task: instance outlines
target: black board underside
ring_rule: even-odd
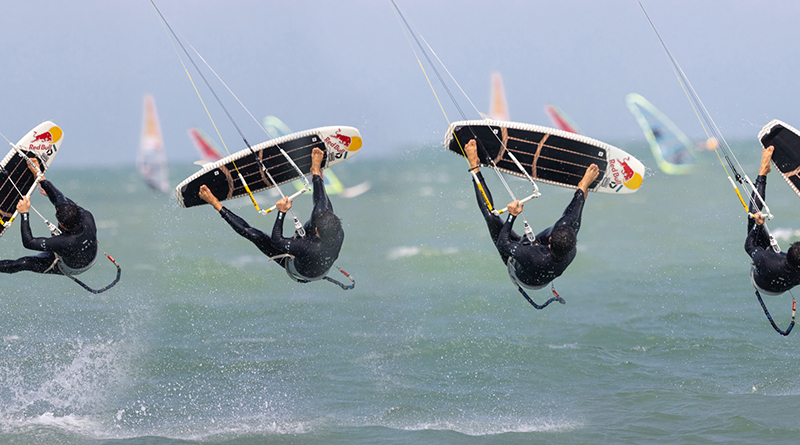
[[[499,169],[507,173],[519,176],[523,176],[519,169],[504,150],[501,141],[505,141],[506,150],[511,151],[532,178],[563,185],[576,187],[584,175],[587,167],[593,163],[597,165],[600,172],[597,179],[589,187],[594,188],[604,176],[608,163],[605,149],[579,141],[543,132],[482,125],[458,127],[448,149],[463,156],[461,148],[472,139],[476,139],[478,146],[478,153],[482,165],[490,165],[487,158],[491,157]]]
[[[17,204],[22,197],[14,186],[14,183],[24,194],[34,185],[36,179],[34,175],[28,168],[27,161],[22,158],[18,153],[14,153],[5,166],[3,167],[6,173],[0,172],[0,218],[3,224],[10,219],[16,211]],[[7,227],[0,227],[0,236],[3,235]],[[33,152],[27,151],[22,152],[29,156],[34,156]]]
[[[764,135],[761,139],[762,146],[766,148],[771,145],[775,147],[772,156],[772,161],[780,172],[782,172],[787,180],[793,184],[796,189],[800,189],[800,176],[798,176],[800,168],[800,138],[797,134],[781,125],[775,125],[768,134]]]
[[[253,193],[254,193],[301,178],[298,173],[276,146],[270,146],[260,150],[255,150],[255,154],[249,154],[235,161],[227,163],[220,167],[207,172],[181,188],[184,206],[191,207],[206,204],[198,196],[198,192],[201,185],[206,184],[212,192],[220,201],[247,195],[245,188],[238,176],[236,166]],[[282,143],[281,147],[295,163],[305,176],[310,174],[311,162],[311,151],[316,147],[327,153],[324,141],[316,134]],[[277,184],[271,183],[257,161],[258,156]],[[323,168],[328,156],[323,159]]]
[[[17,152],[10,159],[3,169],[9,174],[0,173],[0,218],[4,222],[10,218],[16,211],[17,204],[22,197],[13,185],[15,184],[24,193],[34,185],[35,177],[28,168],[27,161],[23,159]]]

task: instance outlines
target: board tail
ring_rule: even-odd
[[[164,145],[159,121],[153,96],[148,94],[144,96],[142,126],[139,149],[137,153],[137,169],[148,185],[163,192],[169,192],[169,186],[167,160],[163,149]]]

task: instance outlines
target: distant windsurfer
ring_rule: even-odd
[[[522,204],[517,200],[507,205],[509,216],[504,223],[501,218],[490,211],[480,187],[475,178],[476,176],[489,202],[493,204],[492,197],[479,170],[480,163],[475,140],[471,140],[464,148],[470,164],[470,170],[476,173],[473,180],[479,206],[487,224],[492,240],[497,248],[504,263],[508,265],[513,276],[521,285],[530,289],[541,289],[563,273],[576,256],[577,234],[580,228],[582,212],[589,186],[599,176],[599,170],[596,164],[590,164],[578,185],[578,189],[560,219],[552,226],[537,234],[534,241],[530,242],[511,230],[516,218],[522,211]]]
[[[276,207],[279,212],[270,236],[248,225],[245,221],[223,206],[206,185],[201,186],[198,194],[201,199],[212,205],[236,232],[252,242],[266,255],[274,259],[294,277],[303,280],[314,280],[324,277],[337,259],[344,239],[344,234],[340,220],[336,215],[326,193],[321,168],[324,152],[315,147],[312,153],[311,173],[312,173],[314,207],[310,218],[304,226],[306,233],[305,237],[283,238],[283,225],[286,213],[292,206],[291,200],[283,198],[277,202]]]
[[[91,213],[64,196],[53,184],[42,176],[38,176],[39,160],[31,159],[36,169],[28,162],[28,167],[37,179],[41,188],[56,209],[56,218],[62,234],[49,237],[36,238],[32,236],[29,219],[29,211],[31,206],[30,197],[25,197],[18,202],[17,209],[22,219],[21,226],[22,243],[25,248],[42,252],[35,256],[28,256],[13,260],[0,260],[0,273],[14,273],[22,271],[41,273],[76,275],[89,269],[95,262],[98,250],[95,221]]]
[[[764,225],[765,219],[761,211],[762,203],[754,192],[751,197],[750,204],[750,210],[759,210],[752,217],[748,216],[747,228],[748,232],[744,248],[753,261],[751,269],[751,282],[760,292],[769,295],[780,295],[800,283],[800,242],[793,243],[787,252],[776,253],[772,248],[770,241],[770,234]],[[763,200],[767,199],[765,195],[767,174],[771,171],[770,161],[775,147],[769,146],[762,151],[762,158],[758,176],[754,185]]]

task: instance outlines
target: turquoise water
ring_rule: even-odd
[[[703,153],[698,174],[679,178],[650,170],[640,191],[631,196],[590,195],[585,208],[577,258],[555,286],[568,303],[536,311],[515,291],[492,244],[477,208],[465,162],[435,146],[404,150],[394,159],[355,158],[334,170],[347,186],[370,180],[373,189],[354,199],[332,198],[345,225],[346,239],[338,264],[357,278],[357,288],[346,292],[325,282],[297,285],[209,208],[181,209],[172,197],[150,192],[131,168],[53,171],[47,176],[69,196],[95,213],[101,247],[117,259],[124,270],[120,284],[104,294],[92,296],[67,279],[22,273],[0,277],[0,443],[80,444],[287,443],[797,443],[800,396],[798,336],[781,337],[770,328],[749,285],[743,212],[714,154]],[[800,214],[796,197],[775,173],[768,183],[768,200],[776,217],[770,224],[784,247],[794,240]],[[535,230],[554,223],[573,192],[542,184],[543,197],[527,205],[525,215]],[[229,204],[230,208],[267,232],[274,218],[257,216],[246,199]],[[113,280],[114,267],[106,260],[81,277],[97,288]],[[0,257],[24,255],[16,225],[0,241]],[[756,172],[759,154],[755,142],[734,146],[750,175]],[[789,324],[790,296],[766,300],[779,325]],[[500,204],[509,200],[491,171],[485,174]],[[173,184],[192,173],[194,166],[172,166]],[[644,146],[626,147],[651,167],[656,166]],[[36,195],[33,204],[49,218],[54,213],[44,197]],[[295,203],[302,220],[311,208],[308,195]],[[511,180],[520,195],[528,191],[523,181]],[[47,230],[34,219],[34,233],[43,236]],[[276,199],[262,192],[263,205]],[[547,290],[531,294],[544,301]]]

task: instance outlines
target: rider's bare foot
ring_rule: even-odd
[[[318,148],[316,146],[312,151],[311,155],[312,159],[311,171],[312,175],[318,175],[322,177],[321,163],[324,158],[324,152]]]
[[[587,168],[583,177],[579,183],[577,188],[584,192],[584,196],[586,196],[588,192],[588,188],[595,180],[599,175],[599,169],[596,164],[592,164]]]
[[[477,152],[477,146],[476,142],[473,138],[464,146],[466,156],[469,161],[470,165],[470,170],[472,170],[480,167],[480,163],[479,158]]]
[[[759,175],[767,175],[771,170],[771,166],[770,162],[774,150],[774,146],[770,145],[769,147],[765,148],[762,152],[762,158],[760,167],[759,171]]]
[[[217,211],[221,210],[222,206],[220,202],[213,194],[207,186],[204,183],[199,190],[198,195],[202,200],[211,205]]]

